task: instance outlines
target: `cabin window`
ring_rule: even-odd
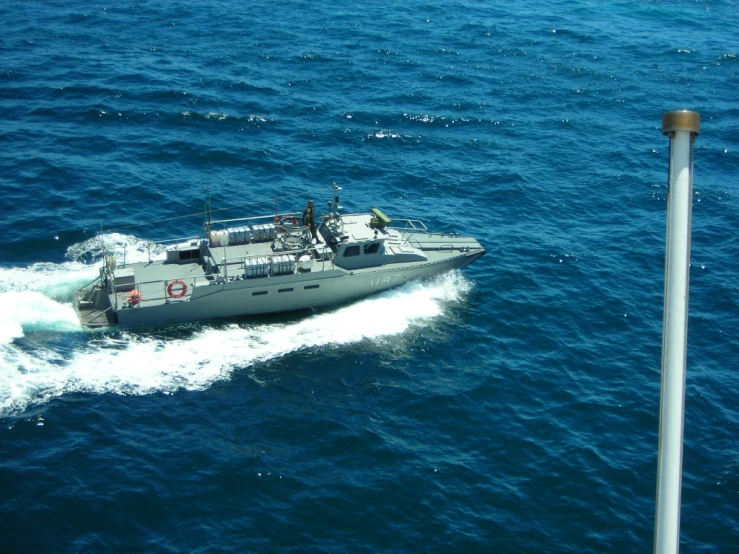
[[[253,291],[252,296],[265,295],[269,292],[267,291],[257,291],[259,292],[254,292]]]
[[[279,289],[278,292],[281,293],[287,292],[291,292],[295,289],[291,288],[287,288],[283,289]]]
[[[315,289],[319,288],[320,285],[316,284],[317,285],[312,285],[304,286],[304,289],[307,290],[311,289]]]
[[[355,246],[350,246],[346,247],[344,253],[344,257],[350,257],[359,256],[360,254],[360,250],[358,245],[353,245]]]
[[[364,247],[364,253],[365,255],[374,254],[378,253],[380,248],[380,242],[374,242],[376,243],[365,244]]]

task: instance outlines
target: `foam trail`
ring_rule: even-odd
[[[204,389],[215,382],[229,379],[235,369],[246,367],[303,349],[339,344],[345,345],[402,333],[414,325],[442,315],[446,303],[454,301],[469,291],[471,284],[456,271],[427,282],[410,284],[339,309],[285,324],[234,324],[224,328],[207,327],[187,338],[163,340],[146,335],[124,332],[118,340],[105,335],[88,335],[94,339],[65,357],[50,349],[39,348],[29,352],[12,343],[0,348],[0,416],[21,412],[30,406],[44,403],[61,395],[76,392],[128,394],[147,394]]]
[[[71,305],[59,303],[36,291],[10,292],[0,293],[0,303],[5,311],[5,315],[0,321],[0,344],[7,344],[13,339],[22,337],[25,330],[43,330],[74,331],[82,329],[78,319]]]
[[[45,262],[33,264],[27,267],[0,267],[0,304],[4,311],[0,324],[0,344],[7,344],[14,339],[23,337],[26,331],[75,331],[80,329],[71,302],[73,292],[97,277],[103,253],[131,263],[150,259],[158,259],[164,256],[164,248],[131,235],[107,234],[69,247],[67,257],[70,261],[60,264]],[[93,263],[84,263],[82,259]]]
[[[96,277],[98,273],[97,266],[92,266],[76,262],[67,262],[62,264],[46,263],[39,263],[26,267],[0,267],[0,295],[8,292],[37,291],[50,298],[59,300],[70,299],[73,291]]]
[[[27,268],[0,268],[0,305],[4,311],[0,321],[0,345],[6,345],[16,338],[24,337],[25,331],[47,330],[52,331],[73,331],[81,329],[70,302],[72,292],[93,278],[97,272],[96,268],[73,262],[62,264],[35,264]]]
[[[163,259],[165,255],[165,246],[131,235],[125,235],[118,233],[110,233],[91,238],[84,242],[75,244],[69,247],[66,254],[67,259],[74,261],[91,262],[99,262],[106,256],[113,256],[120,262],[130,263],[147,261],[151,258],[152,260]]]

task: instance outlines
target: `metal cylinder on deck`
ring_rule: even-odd
[[[691,111],[680,110],[664,113],[662,133],[670,137],[669,186],[668,192],[663,337],[659,443],[654,550],[656,554],[676,554],[679,549],[679,530],[686,371],[688,301],[693,180],[693,147],[695,138],[700,131],[700,114]]]

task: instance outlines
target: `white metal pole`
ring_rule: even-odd
[[[663,133],[670,137],[669,184],[667,207],[667,223],[663,343],[661,378],[661,399],[654,549],[655,554],[676,554],[679,550],[679,532],[686,369],[688,303],[693,173],[693,143],[700,130],[700,114],[691,111],[682,110],[664,113]]]

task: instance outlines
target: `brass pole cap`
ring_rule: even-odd
[[[666,112],[663,117],[663,134],[668,135],[677,131],[688,131],[696,135],[700,133],[700,114],[696,112],[687,110],[677,110]]]

